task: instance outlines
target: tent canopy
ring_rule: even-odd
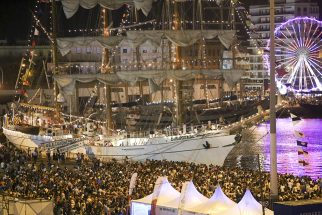
[[[238,215],[261,215],[262,213],[262,205],[256,201],[256,200],[251,193],[250,190],[247,189],[243,197],[239,203],[234,207],[229,210],[224,211],[220,214],[225,215],[233,215],[231,214]],[[267,209],[265,209],[266,214],[273,214],[273,212]]]
[[[199,206],[196,210],[201,211],[206,214],[221,214],[221,212],[225,211],[237,205],[237,204],[226,196],[223,192],[220,186],[218,186],[215,191],[215,192],[211,198],[206,202],[200,205]]]
[[[162,207],[165,208],[174,209],[178,208],[180,197],[180,193],[172,187],[166,177],[160,177],[157,181],[155,185],[153,193],[141,199],[131,201],[131,214],[138,214],[143,215],[148,214],[151,210],[151,205],[153,204],[153,200],[156,199],[156,207],[158,208]]]
[[[193,212],[201,212],[196,209],[200,208],[198,206],[205,202],[207,202],[209,199],[201,194],[196,188],[192,181],[188,181],[190,182],[185,182],[183,185],[180,198],[179,210]]]
[[[175,215],[179,214],[184,215],[247,215],[262,215],[262,205],[258,203],[249,190],[246,191],[241,201],[237,204],[228,198],[219,186],[217,187],[213,196],[209,199],[198,192],[192,181],[187,182],[182,186],[181,194],[171,186],[166,177],[160,177],[155,185],[153,193],[141,199],[131,201],[131,215],[147,215],[151,214],[151,210],[155,210],[155,214],[162,215]],[[272,215],[274,214],[272,210],[265,209],[265,214]]]

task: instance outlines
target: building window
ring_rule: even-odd
[[[111,88],[111,91],[114,92],[123,92],[123,88]]]
[[[89,54],[91,53],[91,47],[87,47],[86,49],[86,53]]]
[[[81,53],[81,48],[77,47],[76,49],[76,53]]]
[[[122,53],[123,51],[123,53],[127,53],[127,49],[123,49]]]

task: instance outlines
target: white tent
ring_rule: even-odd
[[[149,195],[143,198],[136,200],[132,200],[131,203],[131,214],[136,214],[149,215],[149,213],[151,210],[152,194]]]
[[[181,194],[171,186],[166,177],[159,177],[154,187],[153,193],[141,199],[131,201],[131,215],[150,215],[152,210],[157,215],[262,215],[262,205],[256,201],[249,190],[246,191],[241,201],[237,204],[228,198],[223,192],[219,186],[218,186],[210,200],[198,192],[192,181],[184,183],[181,192]],[[271,211],[265,208],[265,215],[271,215],[275,214]]]
[[[246,191],[243,197],[239,203],[234,207],[229,210],[224,211],[219,214],[223,215],[261,215],[263,214],[262,209],[262,205],[259,203],[258,203],[249,190],[246,190]],[[265,209],[265,214],[268,215],[273,215],[273,213],[271,210]]]
[[[153,208],[150,206],[155,204],[155,214],[162,215],[172,215],[177,214],[177,209],[179,204],[180,198],[180,193],[172,187],[166,177],[160,177],[157,181],[155,185],[153,193],[141,199],[137,200],[131,200],[131,215],[146,215],[150,214],[151,209]]]
[[[209,199],[201,194],[202,193],[199,193],[192,181],[190,181],[184,183],[182,189],[180,199],[179,210],[179,214],[185,215],[194,214],[202,214],[203,210],[198,210],[199,206],[208,201]]]
[[[53,202],[48,200],[26,200],[24,201],[9,201],[9,210],[11,213],[9,214],[20,215],[26,215],[24,214],[33,215],[49,215],[53,214]]]
[[[223,213],[222,212],[230,209],[237,205],[237,204],[226,196],[223,192],[220,186],[218,186],[215,191],[215,192],[211,198],[206,202],[198,207],[197,210],[199,211],[203,211],[204,214],[209,214],[215,215]]]

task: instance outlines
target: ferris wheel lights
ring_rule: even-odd
[[[322,49],[322,41],[318,38],[322,38],[322,31],[320,27],[322,22],[313,18],[305,17],[295,17],[297,18],[291,19],[277,27],[274,32],[276,50],[275,54],[276,58],[276,72],[280,71],[284,67],[288,74],[286,76],[276,75],[276,81],[280,83],[278,87],[281,92],[285,92],[285,88],[297,92],[310,92],[310,91],[322,88],[322,73],[322,59],[318,57],[320,52],[318,51]],[[266,67],[269,68],[269,54],[265,54],[263,58],[266,63]],[[268,42],[265,51],[270,49],[269,44]],[[284,85],[289,82],[289,86]]]

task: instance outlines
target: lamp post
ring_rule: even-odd
[[[275,36],[274,32],[275,26],[275,9],[274,0],[270,0],[270,198],[272,202],[276,201],[278,198],[278,186],[277,167],[276,144],[276,111],[275,106],[276,102],[276,98],[275,91],[276,93],[275,72]]]

